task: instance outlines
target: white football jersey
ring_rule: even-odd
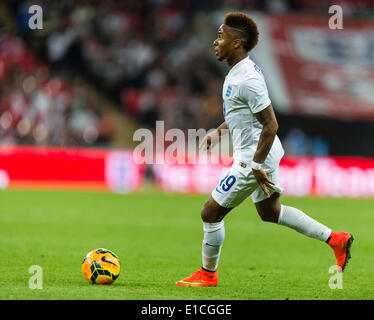
[[[235,64],[229,72],[225,79],[222,96],[223,98],[223,107],[224,117],[230,133],[233,145],[233,156],[235,161],[242,161],[250,164],[256,151],[262,128],[262,126],[253,114],[260,112],[271,104],[268,93],[264,77],[260,68],[248,57]],[[262,167],[267,172],[272,171],[277,168],[281,159],[284,154],[283,148],[278,136],[276,136],[271,149]]]

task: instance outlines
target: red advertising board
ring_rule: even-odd
[[[286,194],[294,196],[308,196],[312,195],[316,196],[347,197],[374,197],[374,159],[355,157],[286,157],[281,161],[280,172],[282,185],[285,189]]]
[[[36,188],[59,189],[72,189],[125,192],[137,190],[141,185],[141,167],[132,162],[132,152],[128,151],[99,149],[65,148],[40,147],[22,146],[2,146],[0,149],[0,186],[3,188]]]
[[[285,190],[285,195],[294,196],[350,197],[354,198],[361,197],[374,197],[374,159],[354,157],[284,157],[280,164],[280,173],[281,185]],[[154,166],[156,176],[158,184],[162,189],[171,192],[192,193],[210,193],[216,186],[223,174],[228,170],[230,166],[221,164],[211,165],[169,165],[166,164]]]
[[[133,151],[127,150],[60,148],[21,146],[1,146],[0,151],[0,188],[31,188],[85,190],[120,192],[135,192],[141,189],[146,178],[145,171],[145,165],[136,164],[133,159]],[[285,195],[296,196],[350,197],[374,197],[374,158],[346,157],[286,157],[281,160],[280,168],[281,184],[285,191]],[[147,166],[153,170],[156,186],[166,192],[208,194],[214,188],[230,165],[221,163],[213,164],[171,164],[166,163]]]

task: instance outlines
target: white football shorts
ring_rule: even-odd
[[[212,191],[211,195],[216,202],[221,206],[227,208],[233,208],[239,205],[244,200],[251,195],[253,203],[256,203],[266,199],[266,196],[264,192],[257,182],[253,174],[249,163],[241,161],[235,161],[232,166],[222,178],[216,188]],[[280,185],[279,166],[274,171],[266,172],[268,177],[275,185],[276,191],[268,188],[270,195],[276,192],[283,194],[283,189]]]

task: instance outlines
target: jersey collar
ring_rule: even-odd
[[[241,60],[232,67],[227,75],[228,76],[229,76],[235,73],[236,70],[241,69],[239,68],[249,60],[249,56],[247,56],[247,57]]]

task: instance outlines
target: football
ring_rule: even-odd
[[[107,285],[111,284],[118,278],[120,271],[120,262],[117,256],[111,251],[107,249],[102,248],[98,248],[89,252],[84,258],[82,264],[82,271],[83,275],[88,282],[92,284],[100,284]]]

